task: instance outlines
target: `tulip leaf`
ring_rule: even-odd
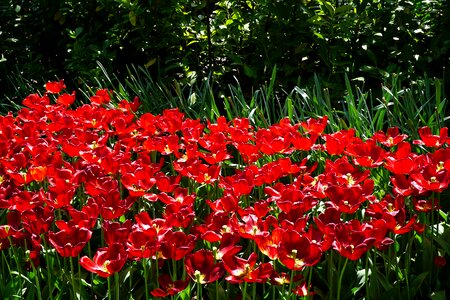
[[[33,300],[37,298],[35,294],[35,289],[34,288],[32,289],[30,289],[28,294],[27,292],[27,297],[24,299],[29,300]]]
[[[123,223],[126,222],[126,218],[125,215],[123,215],[119,217],[119,222]]]
[[[426,277],[428,276],[429,272],[424,272],[415,277],[411,284],[408,290],[405,289],[402,293],[402,297],[400,298],[404,299],[411,298],[409,299],[415,298],[415,296],[418,292]]]
[[[442,249],[449,255],[450,255],[450,243],[446,240],[441,237],[437,236],[433,236],[433,240],[437,242]],[[446,231],[447,233],[447,230]]]
[[[192,298],[191,295],[191,285],[188,285],[185,289],[178,294],[179,297],[183,300],[191,299]]]
[[[442,210],[439,210],[439,214],[443,219],[445,222],[448,222],[448,217],[447,213]]]
[[[393,286],[388,278],[382,273],[378,270],[375,272],[377,273],[377,277],[378,281],[383,287],[385,291],[389,291],[393,289]]]
[[[223,285],[209,284],[208,287],[208,293],[209,299],[227,300],[225,299],[227,299],[225,291],[222,286]]]

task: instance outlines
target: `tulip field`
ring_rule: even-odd
[[[257,127],[247,118],[192,119],[175,107],[156,115],[140,111],[140,99],[112,101],[111,90],[100,89],[90,96],[90,102],[76,106],[76,93],[67,92],[63,80],[46,83],[44,91],[25,97],[21,110],[0,116],[0,299],[339,299],[448,299],[450,292],[450,270],[446,262],[450,254],[449,204],[450,162],[450,141],[447,128],[420,127],[417,133],[420,138],[413,138],[398,127],[390,127],[367,138],[352,128],[334,131],[328,125],[328,117],[307,118],[295,123],[287,117],[265,127]]]

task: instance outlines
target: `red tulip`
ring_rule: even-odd
[[[355,138],[356,130],[354,129],[350,129],[348,130],[343,130],[330,134],[326,134],[322,136],[326,142],[324,148],[329,154],[334,155],[338,155],[342,154],[347,146],[357,140],[356,136]]]
[[[167,231],[162,237],[160,241],[162,246],[160,248],[163,258],[168,259],[179,260],[183,258],[188,254],[194,249],[196,237],[192,235],[187,235],[181,231],[172,232],[174,231]]]
[[[273,272],[273,266],[269,263],[257,264],[257,254],[252,252],[247,260],[233,255],[225,255],[223,258],[223,264],[225,268],[230,275],[224,278],[231,283],[251,282],[262,283],[267,282]]]
[[[356,142],[349,144],[344,152],[348,155],[353,158],[353,164],[364,167],[368,167],[373,168],[382,165],[387,152],[380,147],[376,145],[375,140],[368,140],[364,142]]]
[[[21,215],[23,227],[29,232],[33,234],[38,235],[44,234],[48,232],[54,220],[54,209],[47,205],[45,206],[37,206],[32,209],[24,211]]]
[[[80,261],[80,265],[87,270],[100,276],[106,278],[118,272],[122,269],[125,264],[127,259],[127,255],[124,246],[121,244],[112,244],[107,247],[98,249],[94,256],[93,260],[92,260],[86,256],[81,257]]]
[[[92,235],[92,231],[86,228],[74,226],[65,228],[56,233],[49,230],[48,236],[50,244],[54,247],[59,254],[64,257],[75,257],[79,255],[84,247],[90,239]]]
[[[75,100],[75,92],[72,92],[72,94],[69,94],[65,93],[61,95],[56,99],[56,103],[61,104],[67,107],[68,106],[70,106]]]
[[[405,140],[408,136],[405,134],[400,134],[399,129],[398,127],[392,127],[387,129],[386,133],[385,133],[381,131],[376,132],[373,136],[375,140],[379,142],[383,145],[387,147],[392,147],[396,145]]]
[[[320,261],[322,254],[320,247],[316,244],[311,242],[306,236],[300,235],[300,233],[294,230],[287,230],[282,234],[281,241],[278,246],[279,258],[280,262],[284,264],[288,268],[292,270],[303,270],[304,267],[308,266],[312,266],[316,264]]]
[[[194,253],[187,255],[185,261],[185,267],[188,274],[194,281],[200,284],[204,284],[213,282],[224,276],[225,270],[221,262],[215,262],[213,252],[205,249],[202,249]]]
[[[49,93],[56,94],[60,92],[64,89],[66,88],[66,87],[63,80],[58,81],[60,82],[56,81],[48,82],[45,84],[45,88],[48,94]]]
[[[419,137],[420,135],[421,140],[414,140],[413,143],[418,145],[422,145],[433,148],[438,148],[449,142],[450,138],[448,136],[448,128],[446,127],[440,129],[439,135],[433,135],[430,128],[426,126],[418,129]]]
[[[327,116],[323,116],[316,119],[311,118],[309,119],[305,122],[301,122],[301,126],[309,133],[322,134],[324,131],[328,122],[328,118]]]
[[[433,261],[434,265],[435,265],[440,268],[444,267],[446,265],[446,261],[445,257],[441,256],[435,256]]]
[[[371,234],[372,232],[367,227],[360,223],[358,219],[353,219],[347,223],[337,224],[335,227],[335,239],[333,243],[333,248],[339,252],[343,256],[351,260],[357,260],[369,250],[376,241],[376,240]]]
[[[184,290],[188,286],[190,279],[188,278],[185,280],[177,280],[173,281],[169,274],[161,274],[158,278],[158,280],[160,288],[154,289],[156,290],[151,291],[152,296],[160,298],[162,298],[175,295]]]
[[[102,229],[104,234],[104,239],[107,245],[117,244],[115,243],[125,244],[127,240],[132,228],[132,224],[131,220],[127,220],[123,223],[118,222],[114,222],[107,220],[105,220],[102,225]]]
[[[110,94],[112,94],[112,91],[109,91],[105,89],[97,90],[95,95],[90,97],[91,104],[96,105],[108,104],[109,103],[111,98]]]
[[[128,236],[127,244],[127,252],[130,258],[153,258],[159,249],[158,235],[156,229],[152,227],[145,231],[141,229],[137,226],[133,226],[133,230],[131,232]]]

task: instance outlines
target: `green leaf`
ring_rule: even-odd
[[[433,240],[437,242],[442,249],[449,255],[450,255],[450,243],[446,240],[441,237],[437,236],[433,236]],[[448,236],[449,234],[449,228],[447,228],[442,236]]]
[[[394,249],[395,253],[398,253],[400,249],[400,245],[397,240],[394,242]]]
[[[330,2],[325,2],[324,5],[328,11],[328,14],[330,17],[334,17],[335,13],[335,9],[331,4]],[[323,8],[322,9],[325,13],[325,10]]]
[[[126,222],[126,218],[125,215],[123,215],[119,217],[119,222],[123,223]]]
[[[312,23],[320,25],[323,25],[327,23],[327,22],[323,17],[319,15],[316,15],[312,17],[307,19],[308,24],[309,23]]]
[[[209,299],[225,300],[228,299],[226,293],[221,284],[217,284],[217,285],[213,283],[213,284],[208,285],[208,291]]]
[[[191,285],[189,284],[185,289],[178,294],[179,297],[183,300],[185,300],[192,299],[191,294]]]
[[[130,11],[129,14],[129,20],[132,26],[135,27],[136,25],[136,15],[134,11]]]
[[[445,222],[448,222],[448,217],[447,213],[442,210],[439,210],[439,214],[443,219]]]
[[[286,102],[287,110],[287,114],[290,120],[292,120],[293,116],[293,108],[292,99],[293,98],[289,97]]]
[[[424,272],[414,278],[414,279],[410,285],[409,294],[406,290],[402,292],[403,296],[402,298],[405,297],[409,296],[411,298],[415,298],[414,296],[417,294],[426,277],[427,277],[429,273],[428,272]]]
[[[358,284],[358,290],[363,286],[370,276],[371,275],[371,271],[370,269],[366,271],[366,269],[361,269],[356,272]],[[367,277],[366,279],[366,274],[367,272]]]
[[[344,6],[340,6],[335,9],[335,14],[340,15],[338,14],[343,14],[351,10],[353,10],[353,6],[351,5],[342,5]]]
[[[267,92],[267,97],[266,95],[267,100],[271,100],[270,99],[272,95],[276,77],[277,69],[276,64],[273,68],[271,77],[269,86]]]
[[[76,28],[75,31],[75,36],[76,36],[80,35],[83,31],[83,27],[81,26],[80,26]]]
[[[243,68],[244,66],[244,72],[248,77],[253,78],[257,78],[257,71],[255,69],[248,65],[244,65]]]
[[[382,273],[378,270],[375,272],[377,273],[377,277],[378,281],[383,287],[385,291],[389,291],[393,289],[393,286],[388,278]]]
[[[315,35],[321,39],[325,40],[323,39],[325,39],[323,35],[322,34],[318,32],[314,32],[314,36]]]

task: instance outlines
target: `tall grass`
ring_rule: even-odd
[[[250,97],[246,96],[238,80],[233,84],[223,85],[209,77],[191,84],[182,85],[174,79],[171,83],[156,82],[148,70],[143,67],[130,66],[126,77],[121,79],[115,74],[108,74],[105,68],[99,63],[103,76],[92,83],[82,82],[77,92],[77,101],[84,102],[99,88],[107,88],[112,90],[117,101],[123,99],[132,100],[136,95],[141,100],[141,112],[161,113],[164,109],[177,107],[189,117],[213,121],[222,114],[230,120],[236,117],[245,117],[250,119],[253,126],[266,127],[288,116],[294,123],[311,117],[328,116],[330,129],[334,131],[354,127],[360,135],[367,137],[380,130],[395,126],[400,128],[405,133],[417,138],[417,129],[422,126],[428,126],[435,130],[449,125],[450,120],[448,102],[444,90],[445,83],[440,79],[425,76],[405,87],[400,76],[392,74],[385,78],[382,86],[376,90],[364,88],[364,78],[350,79],[346,77],[344,84],[346,88],[345,94],[337,98],[334,91],[323,87],[318,75],[314,77],[314,85],[302,86],[301,81],[291,90],[286,90],[276,84],[277,68],[274,68],[268,82],[254,89]],[[2,113],[20,108],[17,99],[26,97],[26,91],[36,90],[37,83],[18,76],[9,78],[17,87],[17,97],[1,99],[0,109]]]
[[[289,92],[276,84],[277,67],[272,70],[272,75],[267,83],[255,89],[250,97],[246,97],[238,80],[233,84],[228,84],[226,89],[219,89],[220,85],[209,77],[196,84],[182,86],[176,81],[169,85],[155,82],[147,70],[140,67],[129,67],[129,77],[123,82],[109,80],[110,87],[119,92],[119,96],[130,99],[137,95],[142,102],[142,110],[157,113],[168,107],[178,107],[192,118],[215,120],[220,115],[224,115],[230,120],[236,117],[248,117],[254,126],[265,127],[278,121],[283,118],[288,117],[294,122],[312,117],[328,115],[331,130],[355,128],[359,134],[368,137],[377,131],[396,126],[413,137],[417,137],[417,129],[422,126],[428,126],[434,129],[447,126],[450,120],[448,102],[444,92],[444,83],[441,79],[425,77],[405,87],[398,75],[390,74],[378,90],[365,90],[360,81],[345,79],[346,92],[341,99],[336,100],[332,90],[323,87],[317,75],[312,86],[303,86],[299,83]],[[111,77],[105,73],[105,78]]]

